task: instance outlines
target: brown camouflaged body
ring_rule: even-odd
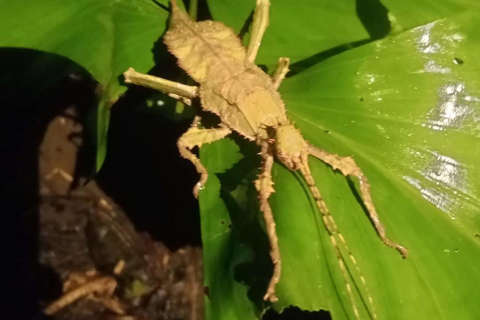
[[[239,39],[232,30],[221,23],[212,21],[192,22],[186,14],[174,7],[172,13],[170,28],[163,39],[170,52],[177,57],[180,67],[184,70],[199,84],[201,101],[203,109],[219,115],[223,123],[252,141],[258,138],[267,138],[266,127],[276,127],[289,122],[286,116],[284,104],[275,88],[270,77],[258,67],[246,60],[246,50]]]

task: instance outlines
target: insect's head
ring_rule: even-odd
[[[275,143],[276,153],[279,160],[283,163],[290,169],[294,170],[298,167],[296,164],[300,162],[302,156],[307,150],[307,145],[299,130],[291,124],[288,124],[277,127],[275,133]]]

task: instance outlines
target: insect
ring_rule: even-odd
[[[284,104],[277,90],[288,71],[289,58],[280,58],[278,66],[271,77],[254,64],[261,40],[268,24],[269,0],[257,0],[252,25],[251,37],[246,49],[232,30],[221,23],[212,21],[194,22],[172,1],[172,11],[170,27],[163,39],[169,50],[177,58],[179,65],[200,85],[189,86],[137,72],[131,68],[124,73],[126,82],[153,88],[164,92],[175,98],[191,105],[191,99],[200,98],[202,109],[219,115],[221,122],[218,128],[202,128],[198,126],[198,119],[194,120],[193,126],[178,139],[178,148],[182,157],[191,161],[200,175],[200,181],[195,185],[193,193],[196,197],[205,184],[209,173],[191,149],[219,140],[235,131],[259,146],[262,163],[259,178],[254,182],[259,195],[259,204],[265,220],[270,246],[270,254],[275,268],[263,299],[276,302],[275,287],[281,277],[281,259],[272,211],[269,202],[269,197],[274,191],[271,170],[275,158],[290,170],[300,171],[309,187],[338,256],[338,260],[346,282],[348,291],[353,304],[354,300],[347,280],[347,271],[339,252],[338,242],[347,245],[316,186],[309,167],[308,157],[313,156],[326,163],[346,176],[356,177],[360,182],[360,192],[372,222],[380,238],[387,246],[397,249],[403,257],[407,257],[407,249],[389,239],[381,222],[372,200],[368,181],[352,157],[343,157],[329,153],[312,145],[302,137],[300,132],[287,117]],[[354,256],[349,255],[353,264],[355,264]],[[354,305],[355,315],[359,316]]]

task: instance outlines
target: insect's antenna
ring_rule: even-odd
[[[322,220],[329,234],[330,240],[334,248],[337,258],[346,286],[347,292],[352,304],[352,308],[357,319],[360,319],[358,309],[353,295],[352,288],[348,280],[349,276],[344,260],[344,257],[341,252],[338,243],[337,238],[342,244],[363,285],[371,310],[371,315],[373,319],[378,319],[374,309],[373,299],[369,292],[365,279],[360,270],[355,258],[349,248],[345,239],[341,233],[332,215],[331,215],[325,202],[321,196],[319,191],[312,176],[308,162],[308,155],[302,156],[301,164],[299,167],[300,171],[309,187],[318,209],[322,216]]]

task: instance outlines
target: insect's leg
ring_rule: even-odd
[[[167,94],[173,98],[180,100],[186,104],[191,105],[191,99],[198,96],[198,87],[185,85],[180,83],[168,80],[150,75],[143,74],[135,71],[133,68],[129,68],[126,72],[123,73],[126,83],[131,83],[142,86],[147,87],[161,91]]]
[[[274,159],[272,151],[267,141],[263,141],[260,143],[261,147],[261,152],[260,154],[263,160],[261,172],[258,178],[255,182],[255,186],[259,194],[260,209],[263,213],[270,245],[270,253],[274,267],[273,274],[268,285],[266,294],[264,296],[264,300],[268,300],[274,302],[278,300],[275,294],[275,287],[280,278],[281,270],[281,263],[280,252],[278,244],[278,239],[275,228],[275,223],[272,211],[268,201],[270,196],[274,192],[273,185],[273,181],[271,175],[271,170],[273,165]]]
[[[340,250],[337,239],[342,243],[350,260],[358,274],[365,290],[371,309],[371,314],[374,320],[376,317],[373,305],[373,300],[368,291],[365,279],[361,273],[356,261],[339,229],[319,191],[312,176],[308,162],[308,154],[306,153],[301,156],[301,161],[297,165],[312,193],[318,209],[322,216],[322,220],[329,234],[329,237],[336,254],[340,269],[345,282],[348,295],[352,304],[352,308],[355,315],[356,319],[360,319],[359,313],[356,304],[352,291],[352,287],[348,281],[349,277],[342,253]]]
[[[178,148],[181,156],[186,159],[192,162],[198,172],[201,176],[199,182],[194,186],[193,193],[196,199],[198,198],[198,194],[205,184],[208,177],[208,173],[206,169],[202,164],[196,155],[195,155],[190,151],[195,147],[199,147],[204,144],[213,142],[221,139],[230,134],[231,132],[230,128],[224,127],[209,129],[199,128],[196,124],[199,118],[195,118],[193,126],[180,137],[177,143]]]
[[[281,83],[285,77],[289,70],[289,62],[290,64],[289,58],[283,57],[279,58],[279,59],[277,67],[272,76],[272,80],[274,88],[278,89]]]
[[[256,57],[264,34],[267,27],[269,23],[269,12],[270,0],[256,0],[256,5],[253,18],[253,22],[251,36],[247,48],[247,61],[254,63]]]
[[[372,221],[379,236],[385,245],[398,250],[405,259],[408,255],[408,250],[399,244],[389,239],[386,235],[385,227],[381,222],[372,200],[370,189],[370,185],[366,177],[357,165],[352,157],[341,157],[335,154],[328,153],[325,150],[319,149],[309,144],[309,153],[331,166],[334,170],[338,170],[346,176],[353,176],[358,178],[360,182],[360,191],[366,208],[367,208],[371,221]]]

